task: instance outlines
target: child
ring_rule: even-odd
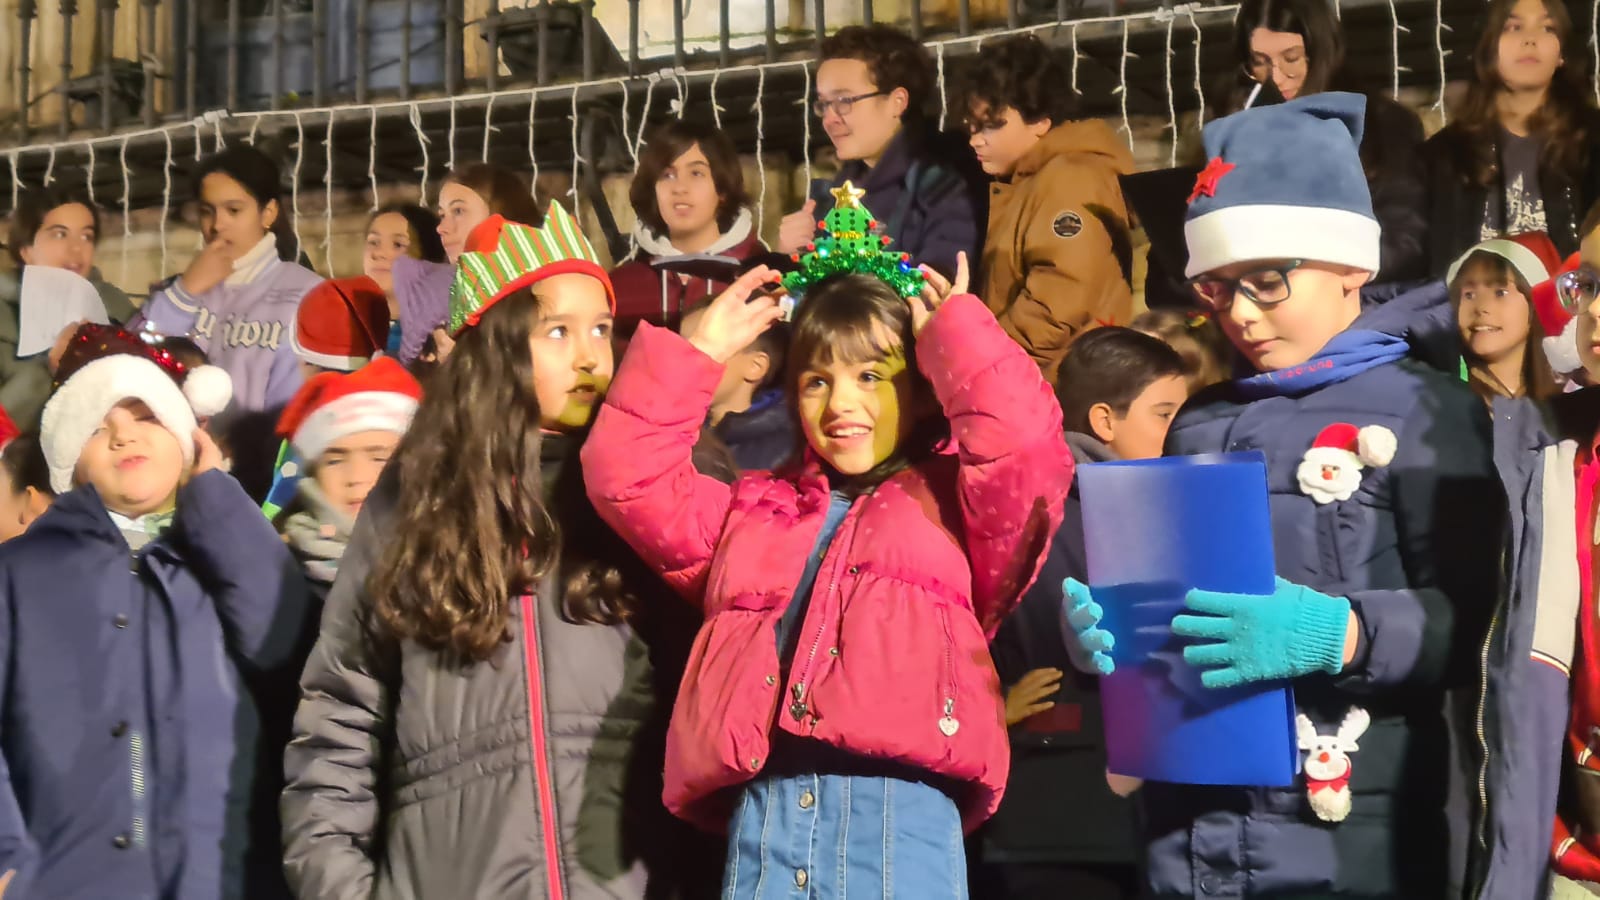
[[[255,698],[257,689],[293,686],[293,673],[282,669],[306,621],[306,593],[291,556],[234,480],[217,469],[221,456],[198,424],[178,380],[189,377],[170,355],[130,336],[110,343],[109,355],[72,354],[61,365],[65,381],[44,409],[42,443],[57,502],[20,537],[0,547],[6,682],[4,718],[22,724],[0,735],[6,766],[4,817],[0,817],[0,871],[11,873],[11,893],[51,898],[283,896],[276,831],[277,749],[261,739],[266,711]]]
[[[414,415],[421,393],[420,385],[396,360],[384,356],[352,375],[329,372],[314,376],[289,403],[279,424],[279,435],[293,446],[297,458],[307,461],[305,476],[297,480],[298,501],[282,512],[280,530],[305,567],[317,595],[324,596],[334,579],[357,516]]]
[[[1234,351],[1212,315],[1201,310],[1164,308],[1149,310],[1134,318],[1128,327],[1163,341],[1177,351],[1184,362],[1190,396],[1205,388],[1229,379],[1233,367]]]
[[[374,212],[368,222],[362,272],[375,283],[386,296],[388,319],[391,323],[382,348],[387,355],[398,357],[403,365],[411,362],[420,351],[421,342],[437,323],[431,322],[414,323],[408,333],[403,320],[400,287],[412,289],[433,279],[445,279],[453,270],[438,232],[439,219],[434,213],[413,204],[396,203],[387,205]]]
[[[22,427],[37,431],[39,415],[51,389],[51,373],[41,354],[19,357],[17,353],[22,315],[21,276],[27,266],[53,267],[70,271],[92,282],[111,321],[128,322],[136,309],[122,290],[104,281],[94,263],[100,232],[100,212],[85,192],[57,185],[24,191],[16,201],[5,246],[17,272],[0,272],[0,408],[4,408]]]
[[[323,279],[293,261],[298,251],[287,213],[282,209],[279,166],[259,149],[241,143],[202,160],[194,176],[194,191],[199,201],[201,233],[206,245],[184,272],[153,292],[137,317],[160,334],[191,335],[212,360],[230,375],[236,388],[233,406],[219,422],[221,433],[236,454],[234,471],[251,496],[263,497],[271,479],[272,431],[278,412],[304,381],[291,341],[295,312],[302,298]]]
[[[308,292],[297,308],[291,342],[304,377],[309,379],[323,372],[350,373],[359,370],[385,351],[385,343],[390,330],[390,315],[384,291],[375,280],[365,276],[325,281]]]
[[[741,262],[767,251],[755,229],[738,150],[726,133],[706,123],[673,119],[655,129],[643,148],[629,194],[637,219],[633,234],[640,249],[611,273],[619,301],[618,336],[629,339],[641,320],[671,328],[688,309],[710,299],[728,284],[656,270],[654,261],[690,254],[724,256]]]
[[[1447,893],[1447,834],[1464,824],[1446,815],[1445,799],[1454,756],[1444,718],[1446,692],[1472,686],[1500,580],[1506,501],[1494,469],[1488,423],[1481,404],[1457,378],[1414,361],[1392,313],[1407,308],[1399,299],[1362,315],[1359,290],[1378,266],[1379,236],[1357,150],[1364,102],[1355,94],[1321,93],[1215,120],[1204,129],[1209,162],[1194,188],[1186,223],[1191,284],[1257,375],[1214,387],[1185,406],[1166,441],[1169,454],[1256,450],[1265,452],[1278,586],[1270,597],[1190,590],[1171,631],[1190,641],[1183,654],[1208,689],[1289,681],[1299,712],[1330,736],[1350,714],[1365,711],[1371,722],[1351,759],[1345,814],[1319,801],[1320,781],[1297,788],[1221,788],[1147,782],[1140,791],[1148,886],[1157,895],[1440,897]],[[1079,664],[1104,674],[1120,664],[1087,588],[1069,579],[1066,632]]]
[[[1536,233],[1486,241],[1471,248],[1450,266],[1446,276],[1468,373],[1468,383],[1496,413],[1497,428],[1504,417],[1497,401],[1527,397],[1537,401],[1547,399],[1558,391],[1553,371],[1543,351],[1542,339],[1548,334],[1541,320],[1555,318],[1557,310],[1543,311],[1534,307],[1534,286],[1548,281],[1561,263],[1554,246],[1544,234]]]
[[[452,897],[644,897],[647,886],[671,897],[673,868],[691,860],[658,797],[663,709],[656,700],[679,673],[651,667],[662,644],[643,645],[661,618],[645,598],[664,591],[584,502],[576,452],[612,374],[610,282],[570,216],[553,203],[541,229],[490,217],[466,241],[448,319],[458,344],[438,369],[389,470],[365,502],[326,605],[322,632],[302,679],[304,697],[286,759],[285,866],[299,896]]]
[[[798,443],[792,413],[785,401],[782,384],[788,329],[781,322],[763,332],[749,345],[730,357],[712,398],[707,419],[713,433],[731,452],[739,470],[768,470],[776,468],[794,455]],[[681,321],[680,333],[686,335],[693,333],[705,316],[708,304],[688,312]]]
[[[731,836],[723,897],[844,896],[847,882],[868,893],[925,898],[964,896],[966,888],[962,833],[988,818],[1001,800],[1008,756],[988,638],[1030,583],[1053,529],[1072,474],[1056,407],[1036,367],[967,288],[964,254],[954,285],[924,266],[928,284],[869,234],[843,273],[813,252],[787,285],[806,290],[795,315],[786,379],[807,445],[800,466],[745,476],[731,488],[693,473],[689,451],[725,364],[781,315],[776,299],[751,294],[778,277],[767,267],[754,268],[714,302],[689,338],[642,325],[620,379],[602,409],[584,456],[587,489],[601,515],[705,614],[669,736],[665,798],[675,814]],[[871,219],[848,184],[829,218]]]
[[[34,435],[21,435],[6,441],[0,451],[0,466],[4,471],[6,483],[0,486],[0,543],[12,540],[25,532],[29,525],[49,508],[56,495],[50,485],[48,468],[38,437]]]
[[[1087,578],[1081,505],[1075,485],[1064,504],[1063,519],[1038,578],[1013,616],[1002,625],[991,648],[1006,696],[1006,722],[1011,731],[1012,763],[1005,801],[983,831],[984,895],[997,900],[1044,898],[1111,900],[1138,897],[1132,804],[1111,792],[1107,784],[1102,718],[1096,678],[1073,671],[1057,625],[1061,580]],[[1078,339],[1061,365],[1055,388],[1075,464],[1159,457],[1168,427],[1187,397],[1184,362],[1176,351],[1157,339],[1125,328],[1105,327],[1091,330]]]
[[[986,282],[982,295],[1005,329],[1029,352],[1051,382],[1073,341],[1096,324],[1127,324],[1133,314],[1129,218],[1118,177],[1135,169],[1128,145],[1100,118],[1077,119],[1075,93],[1060,88],[1070,78],[1057,53],[1032,34],[986,43],[966,76],[965,117],[971,145],[983,170],[993,178],[982,266]]]

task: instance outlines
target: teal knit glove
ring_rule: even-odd
[[[1350,604],[1348,599],[1328,596],[1278,577],[1276,590],[1269,596],[1191,590],[1186,597],[1187,609],[1204,615],[1181,615],[1174,618],[1171,628],[1174,634],[1203,641],[1184,648],[1184,660],[1203,671],[1200,679],[1207,688],[1222,689],[1260,681],[1283,680],[1315,673],[1336,674],[1342,670]]]
[[[1069,577],[1063,583],[1064,598],[1061,619],[1062,636],[1073,665],[1088,675],[1110,675],[1116,668],[1109,654],[1116,643],[1111,633],[1098,627],[1104,611],[1093,599],[1089,587]]]

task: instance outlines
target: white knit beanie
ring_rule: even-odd
[[[197,427],[195,413],[183,391],[168,373],[148,359],[128,354],[113,354],[88,363],[62,384],[44,407],[41,428],[41,444],[50,470],[52,488],[59,494],[73,490],[75,469],[82,451],[107,414],[120,403],[133,398],[144,402],[161,424],[177,438],[186,464],[192,464],[195,457],[193,434]]]

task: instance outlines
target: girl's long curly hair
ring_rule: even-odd
[[[464,664],[489,660],[507,639],[512,604],[555,568],[563,580],[563,612],[572,621],[601,624],[626,622],[636,606],[635,579],[622,572],[638,568],[630,552],[593,511],[584,494],[577,450],[583,435],[546,435],[541,430],[529,341],[539,314],[538,299],[523,289],[499,301],[485,313],[477,326],[466,330],[433,377],[411,427],[395,453],[399,489],[390,537],[370,582],[376,624],[398,639],[409,639]],[[547,440],[570,442],[554,483],[547,488],[540,460]]]

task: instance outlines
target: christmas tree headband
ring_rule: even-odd
[[[783,285],[792,294],[798,296],[810,287],[832,276],[843,274],[861,274],[876,277],[890,286],[902,297],[911,298],[919,295],[924,283],[923,272],[911,264],[909,254],[887,250],[893,239],[882,231],[881,225],[860,202],[865,193],[848,181],[832,191],[837,203],[819,225],[820,232],[814,242],[808,245],[804,254],[795,254],[792,258],[802,266],[784,278]]]
[[[542,227],[535,228],[494,215],[476,227],[468,237],[451,288],[447,330],[453,335],[470,326],[475,326],[490,306],[516,291],[560,274],[577,273],[597,278],[605,288],[612,311],[616,306],[614,289],[591,244],[579,230],[577,224],[560,204],[552,201]]]

